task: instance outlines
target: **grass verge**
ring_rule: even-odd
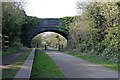
[[[24,54],[23,54],[17,58],[15,62],[13,64],[4,66],[2,68],[2,77],[3,79],[1,80],[9,80],[10,78],[10,80],[15,76],[17,72],[20,68],[21,66],[27,58],[31,51],[32,50],[27,50],[29,51],[24,52]]]
[[[30,80],[35,80],[33,79],[37,80],[35,79],[46,78],[64,78],[63,74],[61,72],[58,67],[52,59],[44,52],[40,52],[36,51],[35,58],[33,64],[31,76]]]
[[[25,49],[27,49],[21,46],[16,46],[8,48],[8,50],[4,51],[2,49],[2,56],[12,55],[13,54],[23,50]],[[1,54],[1,53],[0,52],[0,54]]]
[[[83,55],[79,53],[68,52],[64,52],[65,54],[69,54],[75,56],[75,57],[79,57],[81,59],[88,61],[92,63],[99,64],[112,69],[114,70],[118,70],[118,64],[116,63],[109,62],[106,60],[101,60],[97,58],[87,55]]]

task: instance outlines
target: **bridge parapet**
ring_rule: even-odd
[[[52,27],[54,26],[55,27],[60,26],[60,18],[44,18],[44,20],[43,18],[37,26],[40,27],[49,27],[47,26]]]

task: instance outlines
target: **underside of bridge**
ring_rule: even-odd
[[[61,35],[65,38],[68,39],[68,35],[69,35],[68,31],[63,31],[58,28],[60,27],[36,27],[36,28],[30,35],[30,40],[38,34],[45,32],[53,32],[57,33]]]

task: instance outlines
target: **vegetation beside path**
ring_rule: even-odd
[[[61,72],[58,67],[52,59],[46,54],[44,53],[46,52],[42,52],[36,51],[35,55],[35,59],[34,60],[31,74],[31,78],[29,79],[33,80],[32,79],[34,80],[35,78],[39,79],[40,78],[64,78],[63,74]]]
[[[98,57],[94,57],[90,55],[83,55],[82,53],[70,52],[63,52],[66,54],[72,55],[81,59],[88,61],[92,63],[99,64],[112,69],[114,70],[118,70],[118,64],[116,63],[106,61],[108,60],[99,59]]]
[[[6,65],[2,66],[2,76],[3,80],[8,80],[12,78],[14,78],[14,77],[19,69],[20,69],[21,66],[27,58],[31,51],[32,50],[28,50],[23,53],[25,54],[23,54],[17,58],[14,62],[15,63],[9,64],[11,65]]]
[[[21,46],[14,46],[12,47],[11,47],[6,50],[2,50],[2,53],[1,52],[0,54],[2,54],[3,57],[4,56],[13,55],[17,53],[18,52],[20,52],[28,49],[28,48]]]

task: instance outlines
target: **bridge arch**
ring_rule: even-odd
[[[43,27],[45,28],[37,27],[30,35],[30,40],[32,40],[32,38],[33,38],[37,35],[44,32],[53,32],[57,33],[61,35],[67,40],[68,40],[68,35],[69,35],[68,31],[63,31],[58,28],[52,27],[54,28],[49,27],[51,28],[46,27],[48,28]]]
[[[68,40],[69,36],[69,35],[68,31],[65,31],[61,30],[57,27],[45,27],[47,28],[43,27],[36,27],[34,31],[32,32],[31,33],[29,39],[29,44],[31,47],[31,42],[34,37],[39,34],[45,32],[53,32],[57,33],[61,35],[67,40]]]

